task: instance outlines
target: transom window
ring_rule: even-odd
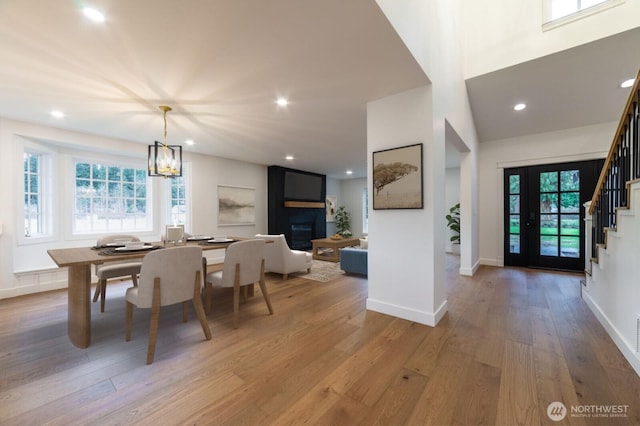
[[[624,2],[624,0],[544,0],[545,18],[545,23],[551,24],[552,21],[561,20],[560,22],[571,21],[600,11]]]
[[[147,181],[147,168],[123,167],[116,165],[75,161],[75,193],[73,219],[73,228],[75,233],[112,232],[117,231],[152,231],[152,223],[150,187]]]

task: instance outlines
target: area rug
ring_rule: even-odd
[[[339,262],[333,262],[317,260],[313,259],[310,273],[302,272],[291,273],[289,275],[308,279],[321,282],[327,282],[339,277],[345,273],[341,270]]]

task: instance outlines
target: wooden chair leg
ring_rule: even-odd
[[[138,285],[138,275],[136,274],[134,274],[130,277],[132,277],[133,284],[136,288]]]
[[[152,302],[150,323],[149,334],[148,351],[147,356],[147,364],[151,364],[154,358],[158,327],[159,322],[160,304],[161,299],[160,294],[160,278],[156,277],[154,280],[154,285]]]
[[[260,277],[259,285],[264,298],[268,308],[270,314],[274,314],[271,302],[268,294],[266,284],[264,278],[264,259],[262,262]]]
[[[126,305],[126,330],[125,341],[130,341],[131,339],[132,320],[133,318],[133,304],[127,300]]]
[[[100,304],[101,308],[101,312],[104,312],[105,308],[106,294],[107,281],[106,280],[102,280],[101,287],[101,299]]]
[[[213,297],[213,288],[211,284],[212,283],[205,282],[205,292],[206,304],[205,311],[207,314],[211,312]]]
[[[102,282],[101,280],[98,280],[93,297],[93,300],[92,300],[94,303],[97,302],[99,296],[101,292],[101,288]]]
[[[245,304],[247,303],[247,298],[248,286],[242,286],[242,303]]]
[[[238,321],[240,288],[239,283],[240,269],[240,265],[236,264],[234,283],[233,302],[233,327],[238,329]]]
[[[206,340],[211,340],[211,333],[210,329],[204,310],[201,297],[201,283],[200,272],[197,272],[196,275],[194,287],[194,293],[193,302],[195,311],[198,318],[202,327]]]
[[[188,322],[188,305],[187,301],[183,301],[185,302],[182,302],[183,320],[184,323]]]

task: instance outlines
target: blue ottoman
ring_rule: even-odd
[[[348,247],[340,249],[340,268],[346,272],[359,274],[367,276],[368,275],[367,250],[353,247]]]

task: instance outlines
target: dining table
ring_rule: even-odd
[[[91,266],[116,261],[128,261],[142,258],[151,251],[171,247],[197,244],[204,250],[226,249],[229,245],[236,241],[247,239],[242,237],[229,237],[222,241],[198,240],[175,244],[147,243],[145,249],[125,250],[116,250],[120,247],[86,247],[51,249],[47,251],[58,267],[68,267],[68,336],[72,344],[79,348],[88,348],[91,343]]]

